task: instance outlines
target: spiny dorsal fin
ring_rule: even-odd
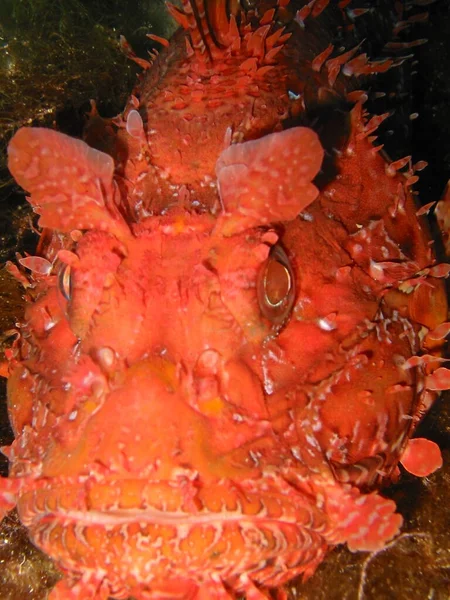
[[[233,40],[232,32],[234,29],[232,23],[241,10],[239,0],[182,0],[183,11],[167,2],[169,12],[184,29],[189,29],[191,40],[191,45],[195,53],[200,56],[206,55],[209,59],[213,59],[220,54],[220,50],[232,44]]]

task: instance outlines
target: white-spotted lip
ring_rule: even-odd
[[[264,505],[258,515],[248,515],[239,510],[232,511],[187,513],[182,511],[172,512],[162,511],[154,508],[148,509],[117,509],[106,511],[93,510],[85,511],[77,510],[57,511],[35,515],[35,519],[39,520],[43,519],[47,520],[52,516],[58,520],[71,521],[86,525],[119,526],[134,523],[149,523],[157,525],[211,525],[219,523],[244,522],[272,521],[296,524],[297,520],[294,515],[290,516],[285,515],[278,517],[270,517]]]
[[[238,499],[234,510],[227,510],[224,506],[217,513],[205,508],[197,512],[173,511],[166,511],[151,507],[143,509],[138,508],[101,510],[75,510],[59,507],[53,510],[48,506],[43,510],[31,510],[21,515],[22,522],[27,526],[35,526],[42,522],[52,522],[73,523],[84,526],[91,526],[118,527],[134,523],[176,527],[211,526],[233,523],[260,526],[270,525],[275,526],[283,524],[296,526],[301,529],[310,529],[318,532],[323,524],[320,518],[318,523],[314,517],[315,506],[308,506],[302,501],[297,512],[294,498],[287,506],[279,505],[279,509],[273,515],[268,509],[262,496],[260,500],[260,508],[257,514],[247,514]]]

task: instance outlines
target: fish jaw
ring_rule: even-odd
[[[355,488],[340,485],[324,474],[311,474],[303,480],[286,468],[283,477],[269,471],[259,480],[218,480],[211,486],[203,486],[200,479],[183,469],[173,472],[170,481],[126,478],[108,480],[100,471],[87,477],[53,479],[50,487],[45,479],[23,490],[18,505],[19,517],[28,527],[35,544],[51,554],[57,554],[61,568],[70,576],[52,592],[57,599],[64,589],[68,595],[78,593],[80,597],[106,598],[109,593],[118,598],[129,592],[139,598],[173,597],[190,598],[188,591],[200,599],[207,589],[219,592],[225,588],[235,593],[248,593],[257,586],[271,587],[280,586],[291,578],[293,573],[310,577],[330,545],[347,542],[351,550],[378,550],[397,533],[403,519],[394,513],[395,503],[375,494],[363,495]],[[79,555],[92,567],[79,572]],[[119,550],[121,562],[115,561]],[[179,557],[174,565],[173,556]]]

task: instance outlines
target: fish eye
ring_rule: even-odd
[[[70,265],[64,265],[59,269],[58,280],[58,286],[59,290],[64,298],[65,298],[69,303],[72,297],[72,288],[71,269]]]
[[[262,314],[274,324],[279,325],[283,323],[290,314],[294,303],[295,295],[295,282],[292,267],[289,259],[285,251],[280,245],[276,244],[271,249],[269,256],[260,273],[257,285],[257,292],[260,309]]]

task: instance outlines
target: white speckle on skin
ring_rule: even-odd
[[[319,318],[317,322],[319,328],[325,331],[331,331],[335,329],[336,329],[336,325],[327,319],[325,318]]]
[[[52,320],[50,320],[45,324],[44,329],[45,331],[49,331],[54,328],[54,327],[56,324],[56,322]]]
[[[297,446],[295,446],[291,448],[291,452],[292,454],[297,460],[301,461],[302,459],[299,447]]]
[[[74,421],[76,419],[78,412],[77,410],[73,410],[68,416],[68,420],[70,421]]]
[[[312,429],[314,432],[318,432],[322,430],[322,423],[319,417],[313,422],[312,427]]]

